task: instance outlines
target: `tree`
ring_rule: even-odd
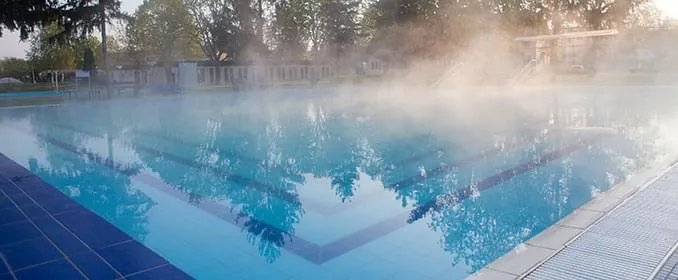
[[[183,0],[197,27],[200,45],[206,57],[213,61],[224,61],[247,60],[251,59],[256,55],[261,55],[267,53],[267,48],[263,42],[263,29],[264,21],[263,16],[264,4],[262,0],[256,2],[233,0]]]
[[[0,2],[0,36],[2,36],[3,29],[20,32],[20,36],[22,40],[28,39],[30,34],[37,28],[44,28],[54,24],[58,25],[62,27],[58,33],[54,33],[49,39],[64,42],[75,37],[83,37],[99,27],[104,19],[101,12],[103,2],[103,8],[108,19],[113,18],[123,18],[127,16],[120,9],[120,0],[112,0],[100,1],[96,4],[94,0],[69,0],[64,2],[60,1],[38,0],[8,0]]]
[[[623,23],[624,19],[636,8],[648,2],[648,0],[567,0],[568,5],[567,6],[578,15],[581,20],[581,24],[588,27],[593,30],[600,30],[606,28],[613,28]]]
[[[276,2],[274,6],[274,17],[272,23],[272,36],[275,42],[275,51],[284,58],[289,59],[298,59],[302,58],[306,51],[306,43],[309,38],[309,28],[311,24],[309,9],[309,0],[289,0],[285,1]]]
[[[632,10],[629,14],[624,20],[624,27],[628,29],[657,29],[663,26],[667,23],[664,16],[661,11],[656,5],[648,3],[640,6]]]
[[[30,42],[30,48],[27,53],[27,57],[35,66],[37,71],[46,70],[58,70],[81,69],[86,66],[84,55],[86,49],[95,50],[99,49],[101,44],[97,38],[91,36],[82,38],[75,38],[61,44],[58,44],[51,39],[62,32],[64,28],[54,25],[40,29],[39,33],[31,37]],[[98,57],[93,54],[94,58]]]
[[[323,0],[320,6],[320,25],[322,29],[322,33],[324,40],[325,46],[332,55],[338,62],[340,57],[347,52],[347,49],[354,45],[357,40],[359,30],[359,26],[357,22],[358,10],[360,2],[355,0]]]
[[[31,68],[29,64],[26,60],[17,58],[6,58],[0,61],[0,77],[12,77],[20,79],[26,76],[31,76]]]
[[[181,0],[146,0],[137,10],[134,15],[134,19],[129,22],[126,29],[127,49],[139,59],[145,60],[150,57],[156,59],[158,64],[168,66],[178,60],[199,57],[200,50],[197,40],[197,29],[190,15]],[[171,75],[171,67],[166,67],[168,79]]]

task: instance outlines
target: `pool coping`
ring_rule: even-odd
[[[465,279],[494,279],[498,280],[507,279],[522,279],[538,268],[588,231],[591,227],[607,217],[610,213],[631,199],[642,190],[651,185],[662,176],[678,166],[678,154],[673,154],[659,161],[650,168],[644,169],[628,180],[615,185],[607,191],[600,194],[530,239],[514,247],[513,249]]]

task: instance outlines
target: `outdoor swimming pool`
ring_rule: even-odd
[[[0,109],[0,152],[193,277],[200,279],[459,279],[468,276],[558,221],[595,196],[650,164],[666,151],[661,141],[663,130],[676,118],[675,100],[662,94],[662,103],[655,102],[651,95],[574,93],[532,98],[530,108],[503,101],[475,103],[464,113],[447,110],[444,102],[431,101],[401,108],[405,102],[351,100],[325,91],[318,95],[300,93],[262,100],[240,94],[208,94]],[[110,263],[119,275],[126,276],[150,267],[129,271]],[[50,213],[56,217],[74,215],[67,207]],[[78,236],[78,225],[64,224]]]

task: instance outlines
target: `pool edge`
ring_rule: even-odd
[[[10,202],[7,207],[13,207],[23,216],[21,220],[14,221],[0,225],[3,230],[16,225],[25,225],[35,236],[21,238],[2,245],[6,247],[20,247],[25,248],[35,241],[44,241],[42,245],[51,245],[58,253],[48,260],[13,269],[5,259],[0,264],[8,271],[1,274],[16,279],[18,273],[30,274],[44,272],[51,265],[61,264],[62,272],[72,273],[71,277],[78,274],[86,279],[94,274],[101,278],[100,273],[112,273],[116,279],[148,277],[153,280],[153,275],[179,277],[176,279],[194,279],[162,256],[83,205],[62,193],[58,189],[12,159],[0,152],[0,197]],[[125,252],[121,252],[122,247],[129,247],[134,254],[143,256],[149,267],[128,266]],[[95,244],[102,239],[92,239],[90,235],[115,236],[120,238],[105,244]],[[81,234],[81,229],[95,226],[96,232],[88,231],[86,235]],[[26,230],[9,232],[9,235],[25,234]],[[55,207],[46,205],[56,201],[60,206]],[[157,261],[152,265],[149,259]],[[25,202],[17,202],[21,198]],[[80,226],[73,227],[74,223]]]
[[[628,180],[615,185],[607,191],[592,199],[535,236],[513,248],[508,252],[465,279],[523,279],[580,237],[616,209],[635,197],[640,191],[650,186],[658,179],[678,167],[678,154],[673,154],[664,159],[659,161],[651,167],[642,170]]]

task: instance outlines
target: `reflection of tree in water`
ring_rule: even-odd
[[[139,190],[132,189],[130,178],[122,173],[104,167],[101,161],[88,159],[64,150],[49,143],[42,138],[38,138],[39,144],[45,151],[48,164],[41,166],[34,157],[28,161],[30,170],[76,200],[117,226],[126,229],[127,233],[142,241],[148,233],[146,213],[154,206],[154,202]],[[66,142],[77,147],[83,146],[80,141],[87,140],[81,134],[77,136],[64,130],[55,131],[50,127],[39,122],[34,124],[34,130],[38,133],[48,135],[54,135],[55,140]]]
[[[455,266],[462,261],[472,272],[481,268],[568,214],[588,201],[600,191],[607,190],[621,178],[625,177],[637,167],[629,168],[626,163],[632,159],[616,151],[618,145],[629,145],[619,138],[604,142],[589,149],[582,150],[568,158],[534,170],[528,173],[504,182],[495,189],[488,189],[478,196],[470,198],[457,204],[447,205],[431,213],[430,227],[443,234],[441,241],[444,250],[452,254],[452,262]],[[614,143],[610,149],[610,142]]]
[[[361,161],[360,138],[355,136],[359,123],[355,122],[355,118],[346,112],[336,113],[321,104],[310,104],[305,116],[296,116],[297,120],[285,122],[297,126],[306,137],[305,147],[306,151],[301,156],[305,170],[317,177],[329,177],[331,181],[331,186],[342,202],[350,200],[355,194],[358,187],[355,183],[360,179],[359,168]],[[364,146],[361,148],[369,148]]]
[[[193,203],[198,204],[201,197],[213,200],[227,200],[238,214],[238,219],[247,233],[249,242],[257,245],[259,253],[271,263],[280,256],[280,248],[294,231],[294,227],[300,220],[304,212],[299,202],[282,200],[279,194],[294,200],[298,197],[295,185],[302,177],[295,173],[299,169],[294,166],[294,161],[282,161],[277,146],[281,135],[275,131],[279,129],[274,123],[250,127],[250,133],[234,137],[231,128],[223,126],[219,121],[214,120],[203,123],[197,129],[203,130],[203,142],[199,145],[182,145],[148,137],[132,136],[131,140],[143,162],[151,169],[159,174],[164,181],[193,198]],[[246,151],[260,151],[267,155],[265,160],[254,162],[237,158],[233,153],[224,151],[233,147]],[[194,162],[205,168],[193,168],[164,157],[163,154],[169,154],[187,161]],[[145,132],[155,133],[158,128],[144,127]],[[149,153],[147,147],[152,147],[162,154]],[[171,127],[170,123],[163,124],[161,119],[160,127]],[[251,133],[252,130],[261,134]]]

